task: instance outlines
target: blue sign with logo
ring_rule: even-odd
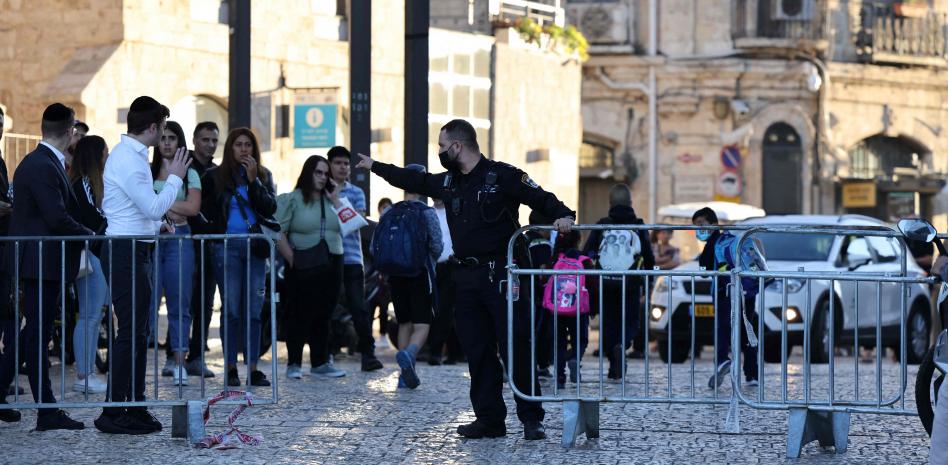
[[[733,145],[723,147],[721,154],[721,162],[724,167],[730,169],[738,169],[741,164],[741,156],[739,148]]]
[[[337,104],[296,104],[294,108],[294,148],[320,148],[331,147],[335,145],[336,122]]]

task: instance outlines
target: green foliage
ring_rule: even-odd
[[[558,53],[563,53],[577,59],[581,62],[588,60],[588,43],[583,34],[571,25],[564,28],[553,24],[545,26],[538,25],[532,18],[520,18],[514,24],[514,28],[525,42],[535,44],[539,47],[543,47],[543,37],[545,33],[549,38],[547,48]]]

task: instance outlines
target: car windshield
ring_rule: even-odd
[[[828,259],[835,237],[830,234],[803,234],[781,233],[759,233],[752,236],[759,239],[763,247],[763,254],[767,260],[790,261],[824,261]]]

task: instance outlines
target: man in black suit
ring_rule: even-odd
[[[41,130],[42,140],[37,148],[20,163],[14,175],[13,196],[17,201],[12,211],[9,230],[9,236],[77,236],[90,235],[94,233],[76,221],[78,204],[66,176],[64,155],[72,137],[76,113],[70,108],[56,102],[44,111]],[[34,400],[46,404],[56,403],[48,373],[48,350],[54,318],[59,312],[60,295],[68,281],[72,281],[77,274],[82,242],[70,242],[63,248],[58,241],[45,242],[40,249],[38,241],[24,241],[19,243],[18,252],[13,246],[4,248],[3,255],[7,273],[19,276],[22,286],[26,325],[20,338],[25,350],[28,377]],[[83,423],[73,420],[62,410],[47,407],[39,409],[36,430],[41,431],[60,429],[84,429]],[[0,368],[0,386],[9,386],[15,373],[5,366]]]

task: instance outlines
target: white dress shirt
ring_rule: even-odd
[[[108,222],[106,235],[111,236],[136,235],[154,235],[159,233],[162,218],[175,202],[178,190],[182,187],[183,182],[181,178],[170,174],[161,192],[157,195],[153,189],[153,179],[148,159],[148,147],[127,135],[121,135],[121,142],[113,148],[106,162],[104,173],[104,195],[102,209]]]
[[[439,263],[445,263],[453,254],[453,244],[447,222],[446,211],[444,208],[434,208],[435,212],[438,217],[442,236],[443,249],[441,254],[437,261]]]
[[[58,149],[45,141],[41,141],[40,144],[45,146],[51,150],[56,156],[63,166],[65,171],[65,155]]]

